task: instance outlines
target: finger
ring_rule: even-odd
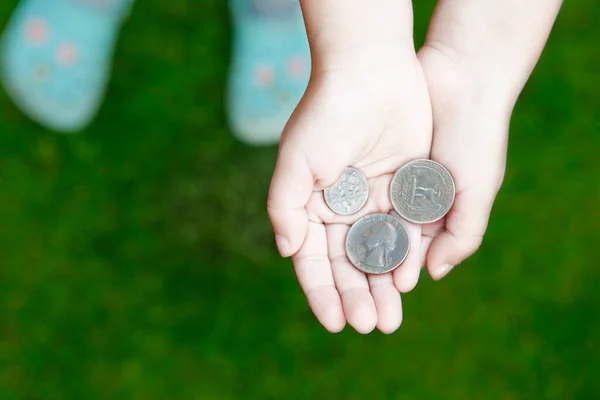
[[[302,152],[296,150],[293,144],[286,145],[282,142],[279,153],[269,192],[267,207],[268,214],[275,233],[278,250],[283,257],[287,257],[296,253],[304,241],[307,233],[308,219],[305,207],[313,191],[313,176]]]
[[[423,225],[421,231],[421,235],[419,253],[419,264],[421,268],[426,267],[426,258],[432,242],[438,235],[444,231],[445,223],[445,218],[439,221],[429,224]]]
[[[349,227],[342,224],[327,225],[327,235],[330,261],[336,286],[341,298],[346,319],[351,326],[358,332],[364,334],[371,332],[375,327],[377,323],[377,310],[371,293],[366,275],[354,267],[349,261],[346,255],[345,248],[345,240]]]
[[[400,327],[402,320],[402,306],[400,294],[396,288],[391,273],[380,275],[369,275],[368,278],[371,294],[375,303],[377,315],[377,327],[383,334],[390,334],[394,332]]]
[[[314,314],[324,327],[331,332],[340,332],[344,327],[346,322],[339,294],[335,286],[327,250],[327,240],[325,227],[321,224],[309,223],[306,239],[300,250],[293,258],[294,265],[298,279]]]
[[[426,236],[422,236],[420,241],[419,258],[419,263],[422,269],[423,268],[427,266],[427,256],[434,238]]]
[[[481,245],[487,226],[494,199],[497,191],[489,187],[474,187],[457,195],[453,208],[446,218],[446,229],[433,240],[427,258],[427,263],[430,274],[436,280],[442,279],[457,265],[473,254]]]
[[[402,293],[407,293],[414,289],[418,282],[422,265],[420,262],[419,256],[421,241],[421,227],[415,224],[410,223],[403,220],[404,225],[407,229],[410,240],[410,245],[408,255],[400,267],[393,271],[393,280],[397,290]],[[398,214],[394,212],[394,216],[399,218]]]

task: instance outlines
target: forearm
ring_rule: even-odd
[[[478,85],[488,86],[490,93],[505,93],[511,101],[515,101],[540,57],[563,0],[440,0],[432,21],[426,41],[426,46],[442,53],[454,63],[457,69]]]
[[[335,69],[346,68],[351,64],[356,66],[393,62],[414,53],[412,4],[410,0],[380,0],[368,3],[363,0],[301,0],[302,7],[308,35],[315,69]]]

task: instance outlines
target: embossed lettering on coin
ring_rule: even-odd
[[[390,188],[390,197],[394,208],[403,218],[414,223],[424,224],[438,221],[448,213],[454,203],[455,193],[455,184],[449,172],[440,164],[430,160],[421,159],[409,162],[400,168],[393,177]]]
[[[338,214],[345,215],[350,215],[359,211],[365,204],[368,198],[369,192],[369,184],[364,174],[357,169],[348,166],[344,171],[336,183],[332,186],[324,190],[324,195],[325,201],[329,208]]]
[[[365,273],[376,274],[381,274],[392,271],[404,261],[409,251],[410,241],[407,230],[400,220],[388,214],[378,213],[368,215],[360,219],[351,227],[346,238],[346,252],[349,260],[354,266]]]

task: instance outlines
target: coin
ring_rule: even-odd
[[[453,205],[455,196],[455,186],[452,176],[442,165],[431,160],[419,159],[407,163],[398,170],[393,177],[390,188],[390,197],[393,206],[400,216],[411,222],[421,224],[431,223],[439,220],[447,214]]]
[[[389,214],[375,213],[363,217],[353,224],[347,235],[345,247],[348,259],[357,269],[370,274],[381,274],[389,272],[398,267],[407,257],[410,245],[410,239],[405,226],[399,219]]]
[[[355,168],[347,167],[334,185],[324,190],[324,195],[325,201],[329,208],[336,213],[342,215],[350,215],[359,211],[365,205],[369,195],[369,185],[367,179],[363,173]]]

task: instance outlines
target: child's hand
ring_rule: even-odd
[[[434,115],[434,135],[431,158],[445,166],[452,174],[456,187],[456,197],[453,207],[445,218],[435,223],[423,227],[424,235],[421,250],[421,265],[427,265],[431,276],[436,280],[444,277],[452,268],[472,255],[481,245],[494,200],[502,182],[505,168],[506,152],[511,107],[509,98],[501,97],[485,100],[478,91],[481,87],[457,75],[453,65],[435,50],[424,48],[419,54],[428,82]]]
[[[374,212],[390,212],[389,187],[392,174],[402,165],[411,159],[428,157],[431,145],[431,110],[426,85],[419,62],[414,54],[408,54],[404,61],[377,68],[350,68],[326,72],[315,71],[306,94],[284,132],[269,197],[268,210],[275,231],[280,252],[285,256],[292,256],[299,281],[316,316],[327,329],[334,332],[342,329],[347,321],[359,332],[368,333],[376,326],[383,332],[393,332],[401,324],[401,303],[398,291],[409,291],[416,285],[421,265],[419,261],[420,227],[406,223],[411,239],[410,253],[404,264],[392,273],[378,276],[368,276],[353,267],[346,258],[344,243],[350,225],[363,215]],[[340,217],[328,209],[324,202],[322,189],[332,185],[348,165],[358,168],[369,178],[370,196],[366,205],[357,215]]]
[[[426,43],[419,55],[428,84],[433,111],[434,131],[431,158],[447,166],[455,180],[457,194],[453,208],[444,220],[424,228],[424,235],[429,237],[421,243],[422,264],[426,262],[433,278],[440,279],[479,248],[488,223],[491,209],[504,175],[509,123],[514,104],[539,57],[560,6],[562,0],[508,0],[504,1],[486,0],[475,2],[464,0],[441,0],[431,23]]]
[[[412,242],[411,254],[395,273],[368,277],[353,267],[346,258],[344,242],[349,226],[360,217],[370,212],[390,212],[389,183],[395,170],[408,160],[428,156],[431,144],[431,109],[424,77],[414,49],[412,37],[412,4],[410,0],[381,0],[366,6],[363,0],[301,0],[312,56],[312,74],[307,92],[284,131],[269,195],[268,210],[282,256],[292,256],[300,283],[316,316],[327,329],[334,332],[343,329],[347,320],[357,331],[365,333],[377,327],[385,333],[398,329],[402,317],[399,290],[410,290],[416,283],[421,266],[418,261],[420,228],[407,224]],[[370,180],[370,198],[366,206],[356,215],[348,217],[337,216],[325,206],[322,190],[333,184],[347,166],[358,167]]]

